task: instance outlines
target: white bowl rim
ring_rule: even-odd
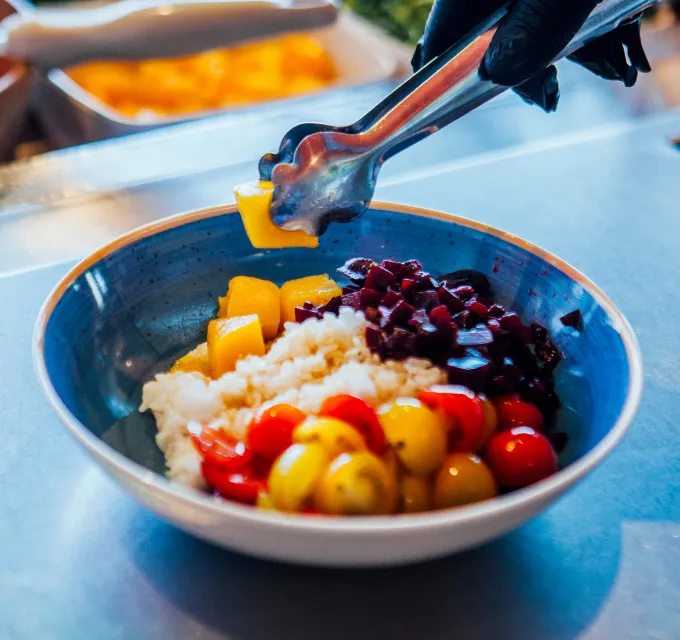
[[[48,296],[39,313],[33,335],[33,361],[39,383],[49,403],[67,429],[92,456],[103,459],[133,484],[141,484],[151,491],[158,491],[169,499],[216,515],[229,516],[236,523],[310,533],[380,535],[417,530],[423,528],[448,528],[510,512],[524,504],[555,498],[591,471],[619,444],[633,420],[640,404],[643,387],[643,365],[639,344],[630,324],[605,293],[584,275],[567,263],[546,251],[520,238],[487,225],[462,217],[421,207],[374,201],[369,208],[395,213],[420,216],[449,222],[494,236],[533,254],[564,273],[588,292],[606,312],[623,341],[630,371],[629,384],[625,403],[613,427],[597,445],[580,458],[552,476],[529,487],[485,501],[453,509],[406,515],[347,517],[313,517],[297,514],[287,514],[258,509],[228,501],[218,501],[209,495],[174,482],[134,462],[116,451],[86,428],[63,404],[49,378],[44,355],[44,336],[51,314],[66,291],[77,278],[93,265],[119,249],[150,236],[203,219],[237,213],[236,204],[223,205],[177,214],[139,227],[110,242],[78,263],[65,275]]]

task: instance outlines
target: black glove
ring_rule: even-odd
[[[559,97],[556,68],[550,64],[572,39],[597,4],[599,0],[515,0],[508,15],[503,19],[490,45],[480,70],[483,76],[498,84],[512,87],[525,101],[539,106],[549,113],[556,109]],[[622,81],[627,87],[635,84],[638,72],[647,72],[651,70],[640,41],[640,15],[615,30],[593,41],[568,57],[603,78]],[[481,23],[504,4],[504,0],[435,0],[423,36],[417,46],[412,62],[414,72],[464,37],[470,29]]]

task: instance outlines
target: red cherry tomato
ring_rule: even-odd
[[[266,461],[271,463],[292,444],[292,433],[295,427],[307,417],[304,412],[290,405],[280,403],[265,410],[251,422],[248,429],[246,439],[248,446],[256,455],[260,456]]]
[[[201,467],[202,473],[205,480],[209,487],[222,497],[241,503],[254,505],[260,492],[266,489],[266,481],[261,478],[252,477],[245,473],[235,473],[220,466],[204,460]]]
[[[479,397],[467,387],[455,385],[435,385],[419,394],[419,400],[434,410],[438,410],[445,416],[449,427],[448,444],[450,451],[475,452],[485,443],[485,421],[483,404]]]
[[[536,406],[530,403],[523,401],[517,396],[504,396],[495,400],[495,404],[498,415],[498,429],[501,431],[517,426],[525,426],[530,427],[539,431],[543,431],[544,427],[544,422],[542,414]]]
[[[499,484],[508,488],[521,488],[542,480],[555,473],[558,467],[556,454],[547,438],[530,427],[515,427],[509,430],[500,432],[492,437],[486,449],[486,460]]]
[[[252,453],[245,444],[221,430],[208,427],[202,427],[190,425],[189,430],[191,439],[203,460],[232,472],[238,471],[249,465],[252,459]]]
[[[351,425],[363,435],[369,449],[377,454],[382,454],[386,445],[385,435],[376,413],[372,407],[360,398],[347,394],[339,394],[328,398],[323,402],[319,414],[341,420]]]

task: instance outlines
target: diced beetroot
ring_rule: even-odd
[[[429,314],[432,323],[436,325],[440,323],[451,323],[452,319],[451,315],[449,311],[443,304],[432,309]]]
[[[536,346],[535,354],[538,359],[543,362],[544,369],[551,371],[558,365],[562,358],[562,355],[555,345],[551,341],[547,340],[542,344]]]
[[[382,334],[378,327],[370,326],[366,327],[365,334],[366,342],[368,347],[371,351],[376,352],[380,349],[382,338]]]
[[[488,311],[487,307],[482,304],[479,300],[470,300],[465,305],[470,312],[475,314],[481,318],[481,319],[486,320],[488,316]]]
[[[380,313],[378,308],[372,307],[366,307],[364,310],[364,314],[367,321],[375,324],[379,324],[380,320]]]
[[[378,265],[375,265],[370,268],[366,277],[365,286],[368,288],[377,290],[386,291],[388,287],[396,283],[397,279],[390,271]]]
[[[416,309],[414,313],[408,322],[409,326],[417,328],[430,323],[429,317],[427,313],[424,309]]]
[[[482,304],[488,309],[492,306],[494,305],[494,301],[493,297],[489,294],[482,294],[484,293],[477,295],[477,300]]]
[[[323,313],[328,312],[337,315],[340,307],[342,303],[342,296],[336,296],[330,300],[322,309]]]
[[[359,292],[362,308],[371,307],[378,307],[385,296],[382,292],[366,288],[362,288]]]
[[[384,296],[381,301],[381,305],[389,308],[393,307],[404,299],[402,295],[394,290],[390,290]]]
[[[477,293],[486,293],[490,292],[491,288],[488,278],[482,273],[478,271],[470,269],[462,269],[442,276],[439,280],[445,282],[447,287],[451,289],[463,284],[472,286]]]
[[[456,343],[460,346],[479,346],[491,344],[494,340],[493,335],[489,328],[483,324],[479,324],[470,330],[458,330],[456,337]]]
[[[355,258],[346,261],[344,265],[337,270],[340,273],[345,276],[350,280],[359,284],[362,284],[366,277],[370,269],[375,263],[371,260],[363,258]]]
[[[505,307],[498,304],[494,304],[489,307],[489,316],[495,318],[499,318],[503,316],[507,311]]]
[[[500,333],[501,329],[499,321],[495,318],[492,318],[487,321],[487,325],[489,329],[492,333],[495,336]]]
[[[453,322],[447,322],[443,321],[435,324],[441,336],[442,343],[448,346],[454,343],[458,329]]]
[[[397,277],[401,277],[404,268],[404,264],[395,260],[391,259],[381,261],[380,266],[390,272]]]
[[[405,300],[402,300],[390,309],[384,306],[378,307],[382,317],[381,324],[381,328],[388,329],[391,327],[406,326],[409,320],[415,311],[414,307],[408,304]]]
[[[435,279],[431,277],[429,273],[423,272],[419,272],[414,275],[414,278],[420,291],[435,290],[439,288],[439,283]]]
[[[415,307],[424,309],[428,311],[439,305],[439,298],[436,291],[422,291],[415,294],[411,297],[411,301]]]
[[[423,324],[418,329],[416,340],[417,355],[421,357],[426,357],[437,363],[445,363],[446,355],[449,347],[450,341],[444,338],[438,328],[431,324]]]
[[[356,292],[360,290],[360,286],[351,285],[347,285],[342,288],[342,294],[350,294]]]
[[[502,329],[520,336],[525,337],[525,328],[517,314],[513,312],[510,312],[501,317],[499,321]]]
[[[402,275],[405,277],[412,277],[414,274],[422,269],[422,265],[416,260],[412,259],[403,263],[402,268]]]
[[[309,309],[302,307],[295,307],[295,322],[300,323],[310,318],[321,318],[322,314],[314,308]]]
[[[466,310],[454,315],[452,319],[456,325],[460,328],[468,328],[468,321],[470,317],[470,312]]]
[[[564,326],[574,328],[580,331],[582,328],[582,315],[579,309],[577,309],[561,317],[560,320]]]
[[[450,384],[461,385],[466,386],[475,392],[480,392],[484,390],[487,377],[490,371],[491,366],[489,361],[483,357],[471,355],[467,355],[459,358],[450,358],[447,362],[447,371]]]
[[[416,339],[415,335],[402,329],[396,328],[393,333],[387,336],[384,340],[382,345],[386,352],[388,358],[396,360],[402,360],[414,354],[416,345]]]
[[[401,282],[401,289],[402,293],[405,297],[409,297],[415,293],[416,293],[418,288],[417,284],[415,280],[410,278],[404,278]]]
[[[306,310],[311,310],[315,309],[315,307],[311,302],[307,301],[303,303],[302,308]]]
[[[452,290],[452,293],[461,299],[464,300],[470,299],[475,293],[475,290],[471,286],[467,285],[463,285],[457,287]]]
[[[554,383],[543,374],[544,378],[535,377],[531,378],[523,377],[521,381],[521,386],[520,395],[523,400],[535,404],[544,414],[552,412],[558,409],[560,405],[560,401],[554,391]]]
[[[356,311],[360,311],[364,309],[363,308],[360,292],[356,292],[352,293],[341,295],[342,306],[350,307]]]
[[[538,344],[542,343],[547,340],[548,336],[547,329],[537,323],[531,323],[530,327],[532,334],[532,340],[534,344]]]
[[[438,290],[438,297],[440,302],[448,308],[451,313],[457,313],[462,311],[466,308],[464,302],[455,294],[444,286],[440,286]]]

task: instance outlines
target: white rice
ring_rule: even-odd
[[[310,414],[316,413],[324,399],[337,393],[349,393],[362,398],[374,406],[403,397],[413,397],[431,385],[445,382],[446,375],[428,360],[413,358],[400,362],[390,361],[383,362],[367,348],[364,335],[368,323],[361,312],[342,307],[338,316],[327,314],[322,320],[310,319],[300,324],[288,323],[282,336],[275,341],[264,356],[249,356],[238,362],[235,371],[225,374],[218,380],[211,380],[198,373],[177,373],[159,375],[144,386],[141,411],[152,410],[158,429],[157,442],[166,459],[168,477],[187,485],[199,488],[205,487],[200,471],[200,460],[190,441],[187,426],[191,422],[220,426],[238,438],[243,438],[248,424],[260,409],[280,403],[291,404]]]

